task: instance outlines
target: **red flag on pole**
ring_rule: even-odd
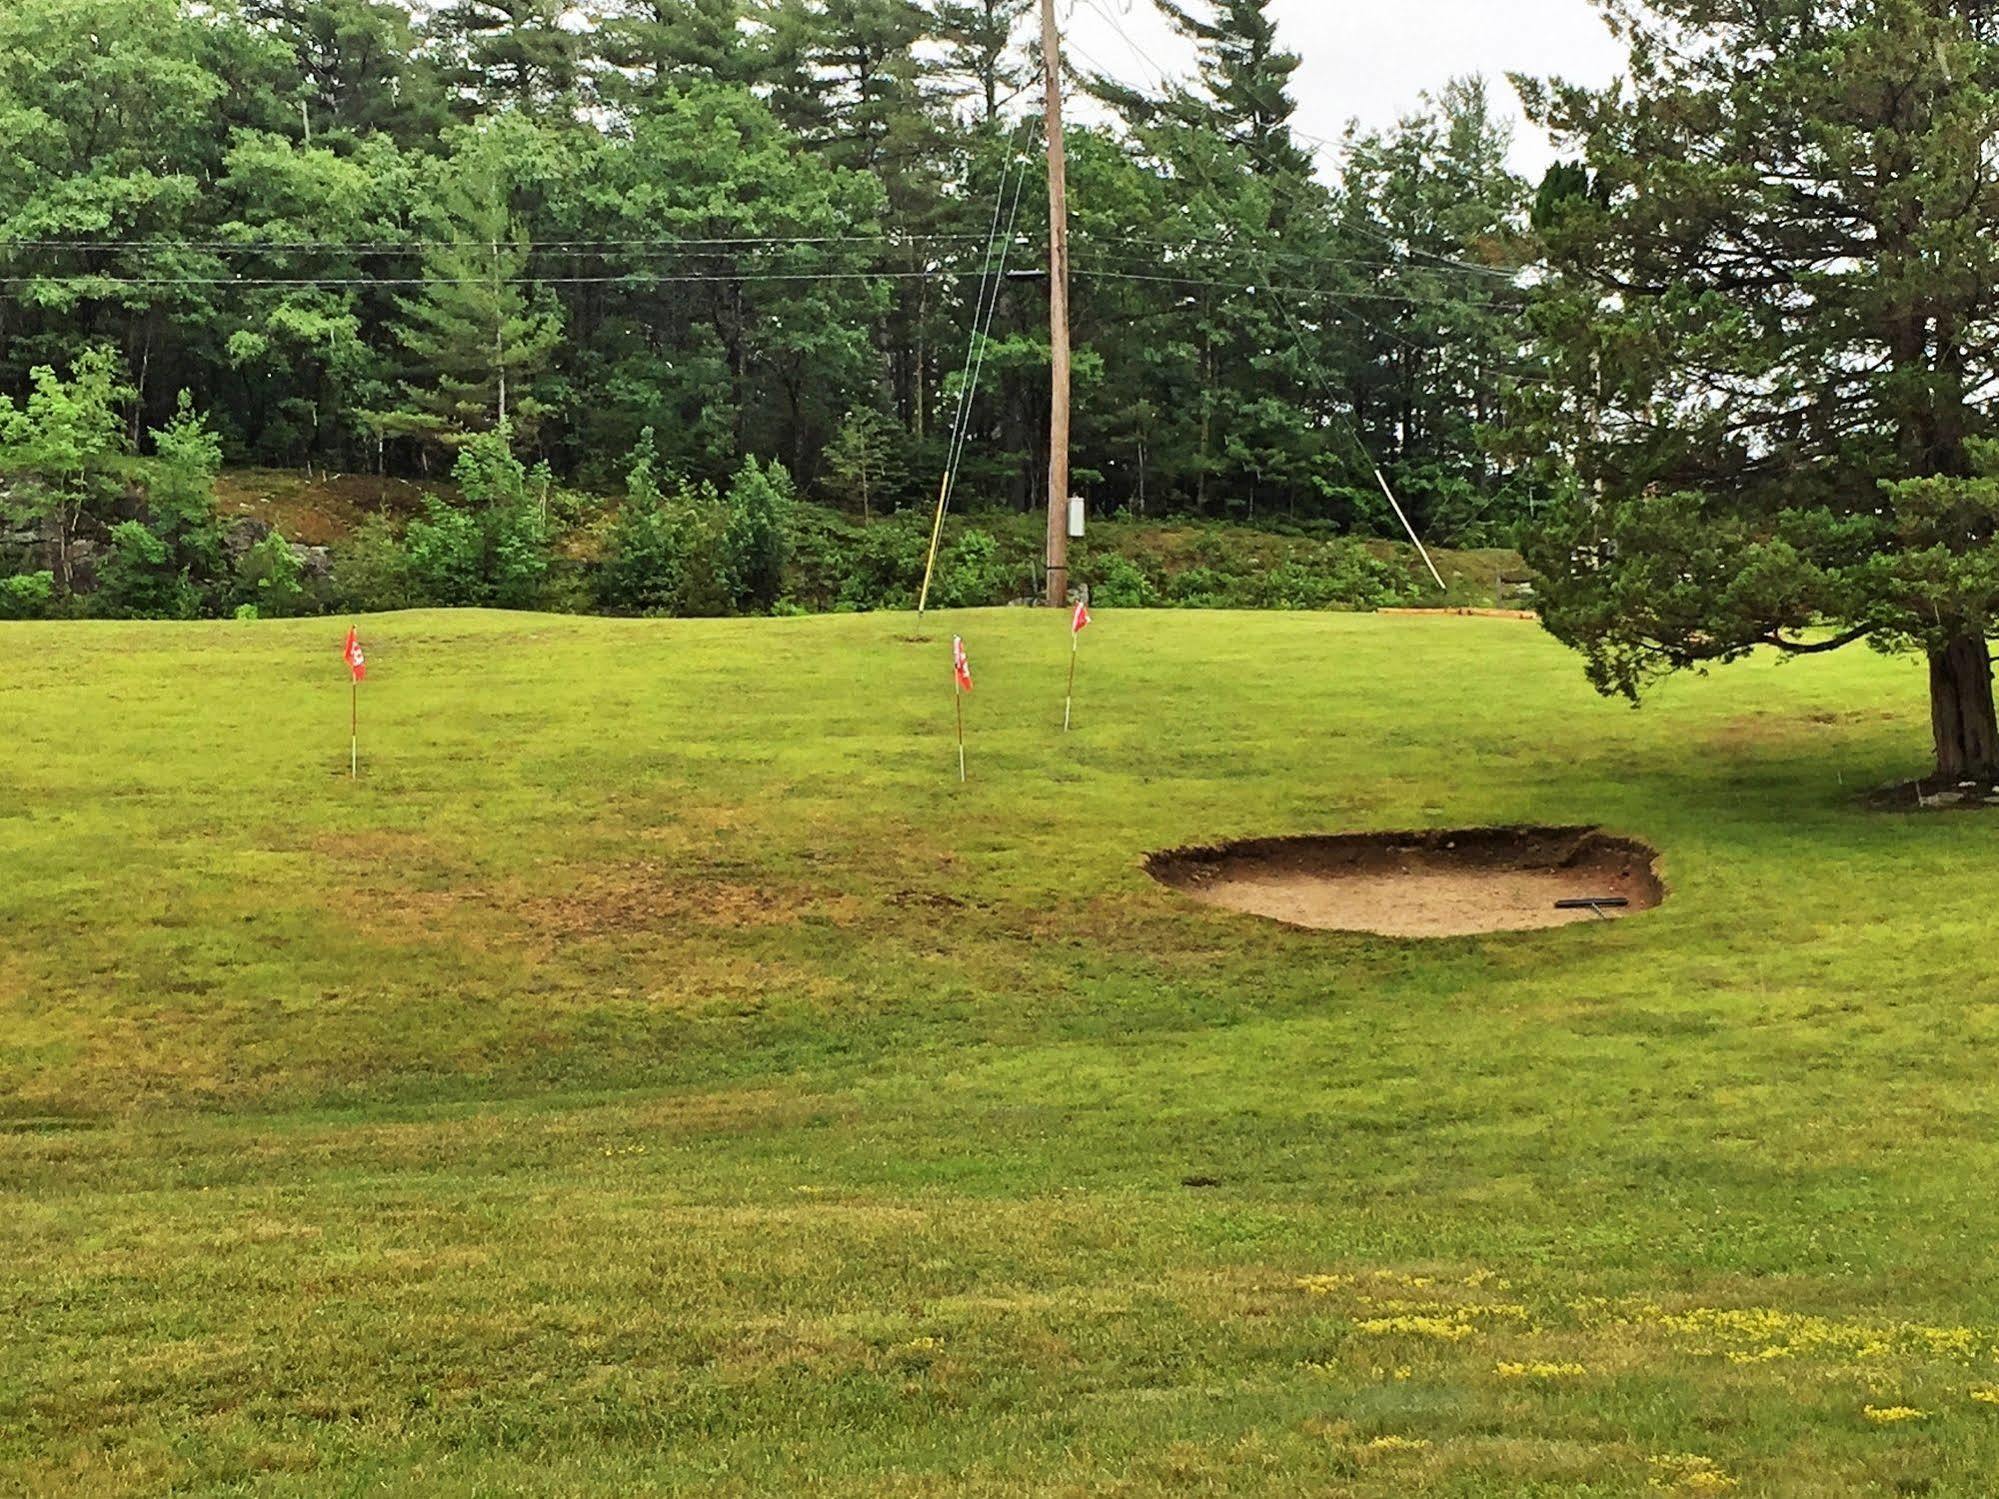
[[[1076,606],[1072,620],[1072,634],[1078,635],[1093,622],[1086,601],[1079,601]]]
[[[365,676],[365,659],[356,628],[351,624],[341,653],[350,671],[350,778],[358,777],[358,686]]]
[[[965,694],[973,691],[973,682],[966,650],[961,637],[953,637],[954,698],[961,783],[967,779],[963,698]]]

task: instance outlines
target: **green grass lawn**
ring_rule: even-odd
[[[691,623],[426,613],[364,621],[363,778],[348,781],[342,623],[0,626],[0,1490],[39,1494],[1547,1494],[1989,1495],[1999,1463],[1993,822],[1861,812],[1855,794],[1924,768],[1922,671],[1866,654],[1675,682],[1641,713],[1593,699],[1574,660],[1528,624],[1478,619],[1105,613],[1085,640],[1077,732],[1060,736],[1063,620],[1018,611],[933,618],[920,645],[906,616]],[[1658,845],[1672,898],[1654,914],[1541,934],[1416,943],[1297,932],[1185,902],[1139,872],[1147,850],[1237,835],[1512,822],[1599,823]],[[972,648],[972,783],[956,783],[947,657],[954,629]]]

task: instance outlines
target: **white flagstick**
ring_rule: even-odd
[[[350,779],[358,779],[358,681],[350,680]]]
[[[1064,732],[1069,733],[1071,726],[1074,690],[1080,641],[1080,632],[1072,627],[1072,658],[1070,667],[1064,717]]]
[[[954,698],[956,706],[958,747],[961,783],[968,781],[964,732],[963,695],[962,684],[957,682],[954,675]]]

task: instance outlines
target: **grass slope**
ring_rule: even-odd
[[[1592,699],[1574,662],[1530,625],[1473,619],[1105,614],[1086,638],[1078,732],[1061,738],[1062,621],[1008,611],[934,619],[918,645],[907,617],[674,623],[415,613],[365,623],[364,779],[348,782],[338,628],[321,624],[0,626],[0,1191],[0,1490],[25,1493],[782,1494],[1986,1494],[1999,1459],[1993,1036],[1989,823],[1856,812],[1851,794],[1916,770],[1924,741],[1920,673],[1866,654],[1673,684],[1642,714]],[[1184,903],[1138,873],[1143,851],[1233,834],[1520,821],[1599,821],[1664,849],[1669,905],[1620,924],[1425,945],[1297,933]],[[947,660],[959,629],[978,669],[969,788],[953,778]]]

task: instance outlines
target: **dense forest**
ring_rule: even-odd
[[[929,504],[962,426],[961,504],[1039,506],[1047,427],[1047,210],[1030,0],[223,0],[12,0],[0,13],[0,420],[0,448],[46,482],[13,505],[64,540],[92,509],[84,449],[165,466],[169,493],[222,462],[471,481],[459,493],[538,494],[545,529],[548,487],[731,492],[745,474],[867,518]],[[1391,131],[1313,143],[1291,129],[1293,70],[1265,0],[1160,6],[1198,49],[1193,74],[1170,79],[1136,48],[1114,83],[1108,61],[1070,56],[1074,85],[1098,101],[1069,132],[1077,359],[1075,485],[1097,514],[1299,520],[1366,535],[1392,526],[1370,468],[1384,465],[1428,535],[1469,542],[1501,535],[1533,497],[1486,438],[1512,384],[1526,377],[1520,266],[1533,256],[1529,189],[1507,169],[1508,135],[1478,80],[1454,82]],[[198,576],[173,499],[122,520],[137,561]]]

